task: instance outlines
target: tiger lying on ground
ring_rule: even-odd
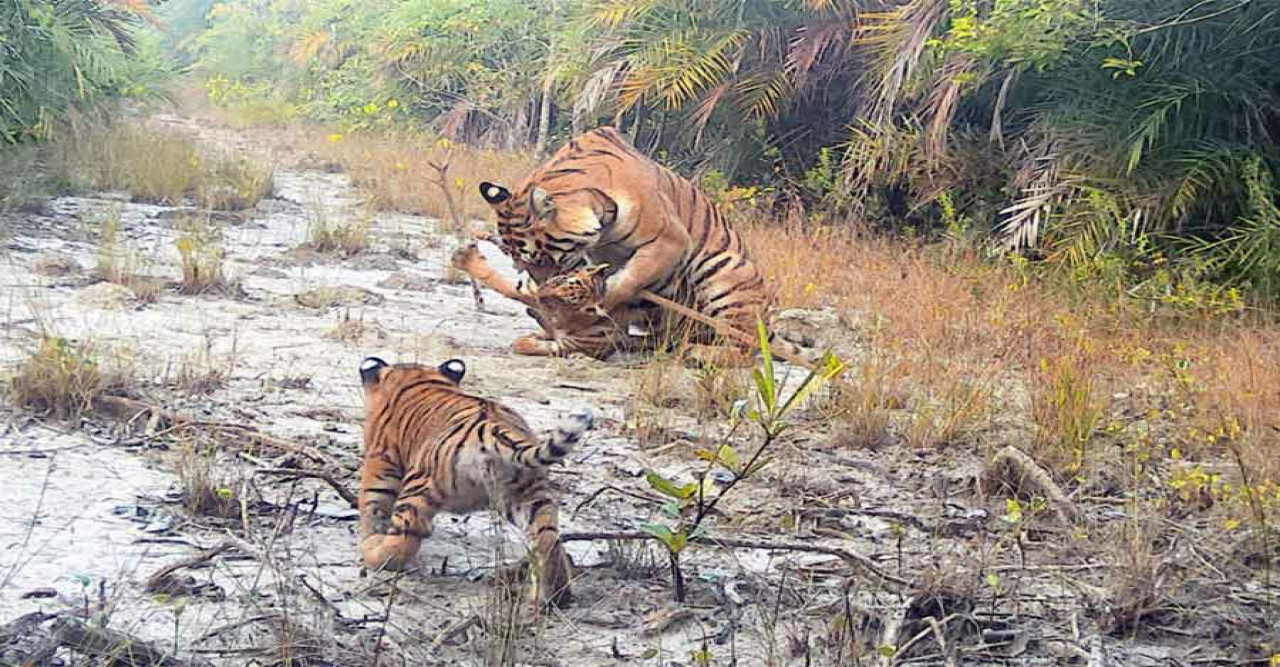
[[[603,307],[618,322],[646,323],[654,330],[659,319],[657,306],[636,296],[644,288],[747,333],[755,331],[757,317],[766,317],[774,299],[736,230],[732,229],[704,194],[687,181],[638,152],[615,129],[606,127],[577,136],[516,187],[514,192],[494,183],[482,182],[479,191],[496,213],[502,247],[519,268],[541,283],[554,274],[592,264],[608,264],[617,269],[608,278]],[[739,365],[747,361],[742,345],[708,346],[711,331],[703,326],[692,350],[695,358],[721,364]]]
[[[570,563],[560,543],[557,505],[551,497],[546,467],[563,459],[593,422],[589,411],[572,415],[546,439],[537,438],[519,415],[497,402],[466,393],[458,386],[466,371],[463,362],[454,358],[436,368],[417,364],[390,365],[374,356],[364,360],[359,368],[365,395],[364,461],[359,499],[361,550],[366,568],[400,570],[415,556],[423,540],[432,533],[434,516],[439,512],[468,513],[493,504],[510,522],[525,528],[533,554],[539,602],[561,605],[569,600]]]
[[[517,354],[536,356],[568,356],[575,352],[599,359],[607,358],[616,351],[630,348],[630,338],[624,324],[612,318],[601,306],[601,297],[604,293],[606,265],[583,268],[549,276],[541,285],[534,287],[523,281],[516,285],[500,275],[485,259],[473,243],[455,251],[452,261],[455,267],[466,272],[490,288],[527,306],[528,312],[543,327],[543,332],[522,336],[513,341],[512,348]]]

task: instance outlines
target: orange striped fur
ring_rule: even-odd
[[[361,547],[365,567],[403,570],[432,531],[434,516],[441,511],[466,513],[492,506],[527,533],[538,577],[538,597],[542,602],[559,604],[569,600],[569,561],[559,541],[558,508],[550,493],[547,467],[563,458],[591,425],[590,413],[574,414],[546,439],[537,438],[520,416],[502,404],[464,392],[459,385],[466,367],[456,358],[437,367],[415,364],[390,365],[374,356],[363,361],[360,370],[365,396],[364,462],[359,499]]]
[[[480,192],[496,213],[501,244],[518,268],[542,283],[555,274],[595,264],[611,265],[602,306],[622,326],[636,322],[655,330],[662,310],[639,295],[645,289],[744,331],[755,331],[756,317],[766,317],[774,300],[739,234],[730,227],[709,199],[691,183],[638,152],[614,129],[606,126],[574,138],[513,190],[489,182],[481,183]],[[698,326],[704,341],[715,336],[708,327]]]

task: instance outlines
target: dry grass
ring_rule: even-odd
[[[198,221],[179,222],[180,235],[175,241],[175,246],[179,253],[182,275],[179,291],[183,294],[202,294],[212,291],[227,291],[230,285],[223,270],[225,252],[220,243],[218,229]]]
[[[370,204],[377,210],[403,212],[448,219],[450,213],[438,187],[429,177],[434,171],[430,163],[448,161],[454,196],[463,216],[472,219],[487,219],[491,211],[476,191],[481,181],[490,181],[512,186],[531,172],[537,161],[527,155],[462,147],[429,134],[404,132],[389,134],[356,133],[344,134],[305,127],[291,143],[306,154],[312,164],[337,167],[349,175],[353,183],[368,192]]]
[[[146,272],[152,262],[134,246],[120,238],[120,212],[116,210],[108,213],[100,225],[96,253],[96,264],[92,275],[98,279],[128,288],[141,303],[155,303],[163,289],[163,281],[148,275]]]
[[[52,148],[51,166],[71,183],[90,189],[128,191],[134,201],[173,205],[181,205],[189,200],[200,207],[219,210],[246,210],[271,193],[273,188],[273,169],[269,166],[234,156],[210,154],[202,150],[191,137],[169,129],[120,123],[113,125],[89,123],[76,126]]]
[[[122,388],[128,384],[129,374],[118,364],[105,364],[100,357],[100,352],[92,342],[75,342],[45,333],[40,339],[36,347],[19,366],[10,381],[9,395],[15,405],[57,418],[75,420],[91,410],[95,399],[108,392]]]
[[[202,451],[198,445],[192,442],[185,442],[180,445],[176,471],[183,494],[184,509],[191,515],[224,518],[235,516],[238,509],[236,479],[216,459],[212,452]]]
[[[1014,264],[992,264],[957,246],[923,246],[794,222],[780,224],[758,216],[737,220],[769,280],[778,287],[781,307],[829,307],[874,314],[875,322],[859,332],[868,345],[867,357],[889,368],[871,373],[881,385],[905,388],[905,400],[913,415],[905,435],[917,444],[962,439],[967,435],[993,428],[992,438],[1024,444],[1028,430],[1036,442],[1036,456],[1059,474],[1088,476],[1111,463],[1101,452],[1107,442],[1125,445],[1140,429],[1146,439],[1161,441],[1161,456],[1177,449],[1182,457],[1224,458],[1237,451],[1257,480],[1280,480],[1280,419],[1280,335],[1270,314],[1256,313],[1232,320],[1192,320],[1151,315],[1149,309],[1092,294]],[[878,433],[882,419],[872,408],[880,399],[854,396],[852,413],[868,421],[867,432]],[[1239,425],[1230,438],[1222,423]]]
[[[346,258],[353,257],[368,250],[371,240],[372,215],[366,214],[363,219],[344,223],[331,221],[325,211],[320,207],[313,207],[308,210],[308,226],[305,247],[320,252],[337,254]]]

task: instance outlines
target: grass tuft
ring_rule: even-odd
[[[10,396],[17,407],[33,410],[56,418],[75,420],[91,410],[96,398],[125,384],[125,374],[118,369],[112,370],[105,368],[98,358],[98,351],[92,343],[78,343],[46,334],[41,337],[36,348],[19,366],[10,383]]]

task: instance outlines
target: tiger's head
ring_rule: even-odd
[[[546,191],[540,187],[530,188],[526,196],[514,196],[507,188],[485,181],[479,185],[480,193],[497,215],[498,233],[504,252],[522,269],[550,268],[559,264],[563,252],[549,247],[546,241],[548,226],[554,222],[555,207]]]
[[[607,318],[607,313],[602,306],[607,284],[606,270],[609,264],[600,264],[595,266],[583,268],[555,275],[544,282],[538,289],[537,293],[539,301],[555,309],[564,309],[588,313]]]
[[[428,385],[452,387],[458,387],[466,371],[465,363],[458,359],[451,359],[435,367],[413,363],[404,363],[391,365],[377,357],[368,357],[361,362],[359,369],[366,400],[366,415],[373,415],[402,390],[410,386]]]

